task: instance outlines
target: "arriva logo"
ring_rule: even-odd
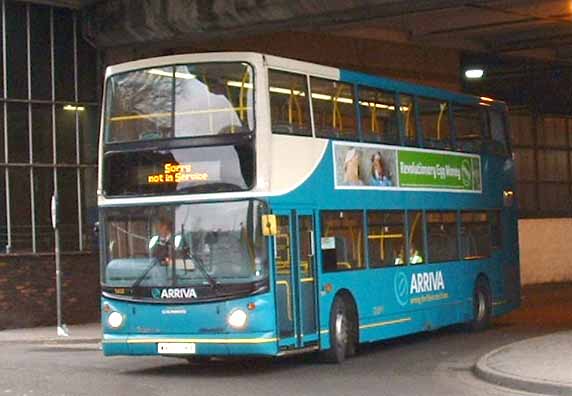
[[[443,276],[441,271],[434,272],[427,272],[412,274],[410,289],[410,294],[415,294],[420,293],[437,291],[445,289],[445,285]]]
[[[405,306],[408,302],[409,292],[408,281],[405,273],[400,271],[396,273],[394,280],[394,289],[396,298],[398,302],[401,306]]]
[[[471,163],[468,159],[463,159],[461,165],[461,177],[464,187],[468,188],[472,186],[472,181],[473,175]]]
[[[402,270],[395,273],[394,282],[394,291],[397,302],[402,306],[407,305],[410,301],[410,297],[418,294],[435,292],[445,290],[445,284],[442,272],[443,271],[412,273],[409,281],[407,276]],[[414,303],[420,298],[411,298],[411,302]]]
[[[186,299],[197,298],[196,292],[194,288],[168,288],[162,289],[153,288],[151,294],[154,299]]]

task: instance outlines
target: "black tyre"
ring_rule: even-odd
[[[475,286],[473,300],[473,319],[469,325],[470,330],[475,331],[481,331],[487,328],[491,324],[492,308],[492,296],[489,284],[484,278],[479,278]]]
[[[342,363],[346,358],[355,355],[357,343],[357,326],[356,315],[353,308],[354,306],[341,296],[337,296],[333,302],[330,317],[330,327],[329,331],[330,339],[330,348],[323,352],[323,358],[326,362],[333,363]]]

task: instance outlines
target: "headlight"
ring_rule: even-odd
[[[236,329],[241,329],[245,327],[247,320],[248,316],[246,312],[240,309],[235,309],[237,310],[232,311],[228,317],[227,321],[230,326]]]
[[[107,322],[110,327],[114,329],[117,329],[121,327],[124,321],[124,318],[122,314],[114,311],[110,313],[107,319]]]

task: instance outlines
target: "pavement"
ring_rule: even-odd
[[[69,336],[58,336],[56,326],[17,329],[3,330],[0,331],[0,344],[91,344],[99,344],[101,341],[101,327],[99,323],[93,323],[89,324],[73,325],[68,326],[68,332]]]
[[[490,352],[480,358],[474,368],[474,372],[479,378],[497,385],[533,393],[552,395],[572,395],[572,331],[563,331],[557,333],[531,338],[504,346]]]
[[[539,394],[554,395],[572,395],[572,331],[568,330],[527,339],[506,345],[487,353],[478,359],[473,371],[478,378],[492,384],[516,390]],[[88,345],[97,349],[101,340],[101,328],[99,323],[76,325],[69,326],[69,337],[57,336],[57,330],[55,326],[24,329],[0,330],[0,344],[36,344],[70,346]]]

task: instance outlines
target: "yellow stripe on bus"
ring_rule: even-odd
[[[404,323],[411,321],[412,319],[411,317],[408,317],[404,318],[387,321],[368,324],[359,326],[360,329],[365,329],[384,326],[389,325]]]
[[[359,329],[365,329],[384,326],[396,324],[405,323],[411,321],[412,319],[411,317],[407,317],[405,318],[404,318],[393,320],[363,325],[359,326]],[[330,331],[327,329],[321,329],[319,334],[326,334]]]
[[[192,343],[215,344],[254,344],[269,343],[278,341],[278,338],[247,338],[225,339],[214,339],[192,338],[146,338],[144,339],[122,339],[124,340],[112,339],[102,340],[103,343],[120,343],[137,344],[160,343]]]

